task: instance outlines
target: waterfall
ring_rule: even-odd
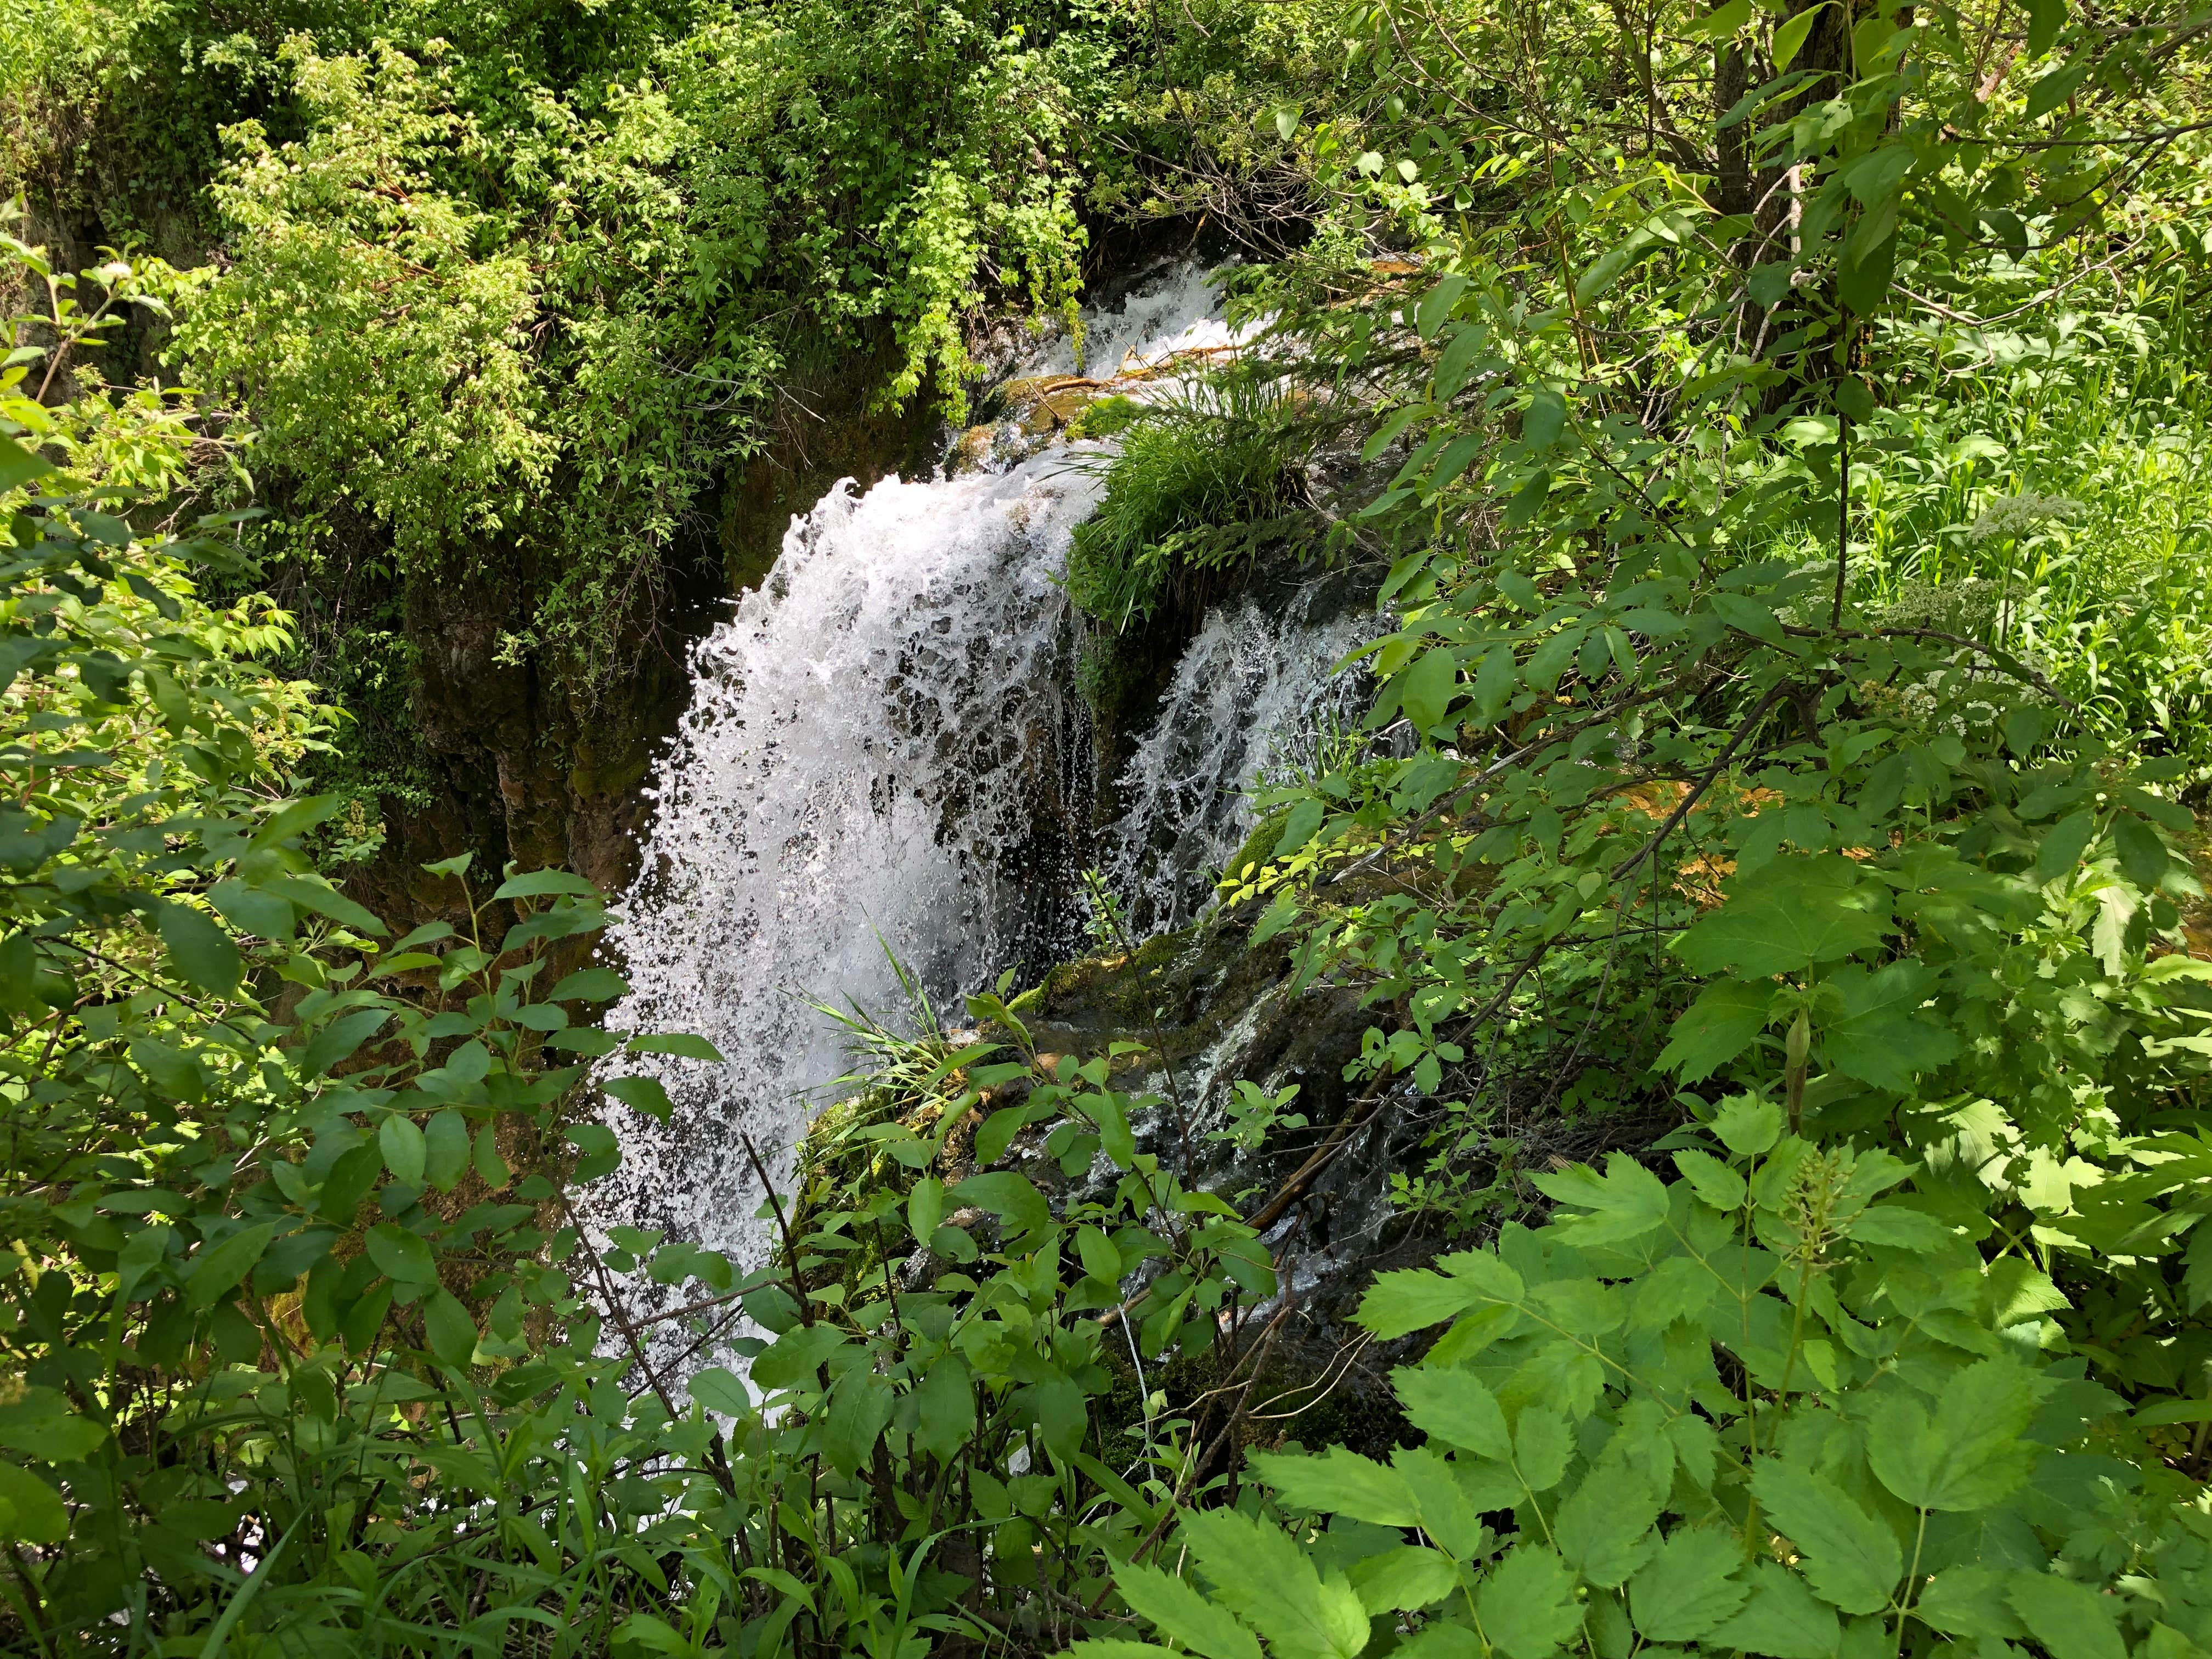
[[[780,1186],[820,1090],[848,1067],[839,1031],[811,1002],[854,1003],[895,1022],[902,1000],[886,946],[940,1000],[986,982],[1018,961],[1030,976],[1081,948],[1075,874],[1092,848],[1088,719],[1073,690],[1074,629],[1058,582],[1073,531],[1099,495],[1104,444],[1027,443],[1011,422],[994,470],[914,482],[891,477],[861,494],[846,479],[790,527],[772,573],[693,653],[694,698],[649,787],[654,817],[639,880],[618,902],[611,936],[634,989],[610,1016],[615,1030],[695,1031],[715,1044],[726,1062],[626,1061],[661,1077],[678,1108],[668,1125],[623,1111],[624,1170],[592,1191],[593,1218],[646,1227],[726,1252],[744,1270],[765,1260],[770,1236],[753,1217],[762,1195],[739,1138],[749,1136]],[[1131,768],[1126,822],[1118,873],[1170,896],[1164,911],[1185,916],[1250,823],[1237,792],[1326,697],[1331,664],[1354,640],[1342,625],[1270,623],[1249,605],[1209,619]],[[1115,313],[1087,318],[1085,362],[1102,379],[1191,349],[1234,344],[1204,272],[1182,267],[1138,287]],[[1076,372],[1073,342],[1050,341],[1015,372],[1030,377]]]

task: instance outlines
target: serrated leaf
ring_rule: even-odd
[[[2100,1595],[2081,1584],[2047,1573],[2015,1572],[2012,1577],[2007,1598],[2040,1644],[2057,1659],[2126,1659],[2127,1649],[2117,1622],[2120,1603],[2115,1596]]]
[[[1210,1659],[1260,1659],[1259,1642],[1224,1608],[1207,1601],[1188,1583],[1158,1569],[1133,1562],[1115,1569],[1115,1587],[1133,1610],[1187,1648]]]
[[[1649,1641],[1671,1643],[1692,1641],[1705,1634],[1735,1611],[1747,1595],[1747,1587],[1731,1577],[1743,1564],[1743,1547],[1733,1531],[1721,1528],[1684,1528],[1666,1539],[1653,1559],[1631,1579],[1628,1592],[1631,1613],[1637,1628]]]
[[[2158,887],[2170,865],[2170,854],[2156,830],[2144,819],[2124,812],[2116,815],[2112,825],[2114,844],[2123,872],[2131,882],[2148,891]]]
[[[1911,1088],[1914,1077],[1948,1063],[1959,1054],[1959,1040],[1950,1030],[1919,1012],[1932,991],[1933,974],[1922,963],[1908,957],[1872,970],[1850,963],[1831,975],[1824,988],[1836,1012],[1822,1022],[1823,1050],[1834,1068],[1876,1087],[1903,1093]]]
[[[1891,923],[1888,890],[1880,884],[1861,879],[1849,860],[1835,854],[1779,856],[1727,884],[1727,901],[1699,919],[1674,945],[1675,951],[1693,970],[1705,975],[1732,972],[1747,980],[1799,972],[1815,963],[1880,947]]]
[[[1990,1359],[1966,1366],[1945,1384],[1932,1417],[1915,1398],[1895,1393],[1870,1402],[1867,1460],[1874,1474],[1893,1495],[1913,1507],[1942,1510],[1984,1509],[2002,1500],[2026,1481],[2037,1448],[2023,1440],[2037,1398],[2027,1371],[2011,1361]]]
[[[1759,1560],[1753,1567],[1750,1598],[1736,1613],[1707,1634],[1703,1645],[1707,1650],[1733,1650],[1771,1659],[1832,1659],[1841,1647],[1842,1628],[1835,1610],[1820,1601],[1803,1580],[1771,1560]]]
[[[1489,1387],[1471,1372],[1452,1369],[1425,1367],[1401,1368],[1393,1373],[1393,1382],[1408,1419],[1427,1434],[1449,1445],[1502,1462],[1513,1456],[1513,1447],[1501,1407]]]
[[[1330,1446],[1316,1455],[1251,1452],[1248,1460],[1261,1480],[1275,1489],[1287,1508],[1337,1514],[1370,1523],[1402,1528],[1419,1524],[1419,1507],[1403,1477],[1395,1469],[1341,1447]]]
[[[1310,1558],[1280,1529],[1234,1510],[1217,1510],[1187,1516],[1181,1533],[1221,1601],[1266,1638],[1278,1659],[1351,1659],[1364,1647],[1370,1630],[1368,1617],[1356,1594],[1341,1577],[1322,1577]]]
[[[1765,1027],[1775,990],[1771,983],[1721,980],[1709,983],[1669,1030],[1668,1043],[1655,1062],[1656,1069],[1674,1071],[1684,1085],[1702,1081],[1750,1046]]]
[[[1564,1559],[1588,1582],[1607,1588],[1618,1587],[1639,1568],[1658,1542],[1653,1531],[1660,1513],[1660,1501],[1646,1483],[1618,1463],[1606,1462],[1590,1471],[1558,1510],[1552,1534]]]
[[[1530,1175],[1532,1183],[1557,1203],[1577,1206],[1588,1212],[1561,1220],[1577,1246],[1619,1243],[1639,1237],[1665,1224],[1668,1210],[1668,1189],[1656,1176],[1626,1152],[1610,1153],[1605,1176],[1583,1164],[1563,1171]]]
[[[1804,1575],[1821,1596],[1847,1613],[1871,1613],[1887,1607],[1904,1566],[1901,1547],[1892,1531],[1824,1475],[1770,1458],[1762,1462],[1753,1476],[1753,1489],[1773,1524],[1799,1547]]]
[[[1476,1599],[1477,1615],[1491,1646],[1511,1659],[1543,1659],[1572,1638],[1581,1626],[1581,1613],[1573,1595],[1573,1579],[1555,1551],[1525,1542],[1509,1551],[1486,1576]]]
[[[1419,1546],[1407,1546],[1360,1559],[1348,1569],[1348,1578],[1370,1616],[1380,1616],[1395,1611],[1413,1611],[1425,1607],[1446,1597],[1459,1585],[1459,1573],[1451,1559],[1437,1550]]]

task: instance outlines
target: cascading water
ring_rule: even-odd
[[[726,1253],[744,1271],[764,1259],[769,1235],[753,1218],[762,1195],[743,1143],[748,1138],[780,1182],[820,1089],[846,1067],[840,1030],[811,1000],[848,1002],[895,1018],[903,998],[887,948],[939,999],[984,982],[1018,961],[1032,972],[1073,951],[1079,934],[1075,872],[1091,854],[1086,718],[1073,690],[1074,629],[1057,581],[1074,528],[1098,497],[1100,445],[1058,443],[995,471],[918,483],[890,478],[861,495],[844,480],[789,531],[774,572],[694,653],[695,696],[650,791],[657,812],[639,882],[620,903],[612,938],[635,989],[610,1017],[617,1030],[696,1031],[714,1043],[726,1062],[650,1061],[678,1105],[668,1125],[626,1114],[624,1170],[593,1194],[596,1218],[653,1229]],[[1328,696],[1330,665],[1355,640],[1346,625],[1271,622],[1249,605],[1209,618],[1130,769],[1121,846],[1119,872],[1164,923],[1184,918],[1250,823],[1238,791]],[[1160,365],[1171,355],[1235,343],[1204,274],[1186,267],[1135,289],[1117,313],[1089,319],[1086,361],[1094,376]],[[1021,367],[1030,376],[1075,372],[1073,345],[1060,341]]]

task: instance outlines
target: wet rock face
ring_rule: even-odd
[[[1345,1078],[1376,1013],[1344,988],[1300,988],[1287,945],[1249,942],[1258,907],[1247,905],[1146,943],[1135,952],[1097,955],[1054,969],[1026,1020],[1039,1050],[1090,1058],[1123,1042],[1143,1047],[1115,1060],[1116,1090],[1161,1097],[1161,1103],[1135,1118],[1139,1147],[1265,1224],[1261,1237],[1277,1260],[1289,1306],[1271,1351],[1261,1393],[1282,1395],[1291,1431],[1309,1439],[1322,1429],[1356,1444],[1387,1448],[1400,1427],[1387,1371],[1404,1357],[1392,1345],[1370,1345],[1348,1320],[1376,1271],[1426,1263],[1440,1241],[1407,1222],[1389,1203],[1391,1172],[1411,1166],[1425,1132],[1417,1100],[1400,1081]],[[1299,1091],[1285,1109],[1306,1119],[1304,1127],[1278,1126],[1254,1147],[1226,1139],[1238,1079],[1273,1095],[1295,1084]],[[1041,1189],[1076,1194],[1107,1176],[1096,1170],[1071,1182],[1033,1140],[1018,1143],[1010,1154]],[[1265,1319],[1285,1310],[1278,1302],[1260,1310]]]

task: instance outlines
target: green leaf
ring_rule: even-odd
[[[1925,1587],[1913,1605],[1913,1613],[1931,1628],[1950,1635],[2008,1641],[2027,1640],[2030,1633],[2007,1599],[2008,1575],[1992,1568],[1975,1565],[1948,1568]]]
[[[2037,1401],[2028,1374],[2015,1363],[1991,1358],[1966,1366],[1945,1383],[1932,1419],[1916,1399],[1898,1392],[1877,1398],[1869,1404],[1868,1462],[1875,1474],[1893,1494],[1913,1507],[1944,1510],[1971,1510],[1995,1504],[2026,1482],[2037,1447],[2023,1440]]]
[[[1543,1659],[1573,1637],[1581,1626],[1581,1612],[1574,1599],[1572,1577],[1554,1550],[1524,1542],[1510,1549],[1487,1574],[1476,1598],[1477,1617],[1492,1648],[1512,1659]]]
[[[1317,799],[1309,798],[1295,803],[1288,815],[1273,854],[1276,859],[1285,858],[1304,848],[1321,827],[1326,811],[1324,804]]]
[[[1809,857],[1785,854],[1729,882],[1727,902],[1704,915],[1673,947],[1693,970],[1705,975],[1729,971],[1746,980],[1800,972],[1814,963],[1879,947],[1890,926],[1888,890],[1879,883],[1861,880],[1850,860],[1834,854]]]
[[[2079,50],[2067,63],[2041,77],[2029,92],[2023,112],[2028,121],[2040,120],[2073,96],[2085,81],[2095,61],[2094,53]]]
[[[1656,1557],[1629,1582],[1630,1610],[1638,1630],[1650,1642],[1689,1642],[1705,1635],[1735,1611],[1746,1597],[1748,1588],[1731,1577],[1743,1563],[1743,1547],[1733,1531],[1718,1527],[1680,1528],[1662,1543]]]
[[[1957,1056],[1960,1044],[1953,1032],[1919,1012],[1935,991],[1933,972],[1917,959],[1895,960],[1874,971],[1853,963],[1836,971],[1826,982],[1826,999],[1838,1011],[1822,1024],[1823,1050],[1836,1070],[1877,1087],[1903,1093],[1911,1089],[1913,1078],[1947,1063]]]
[[[451,1192],[468,1170],[471,1155],[471,1135],[466,1120],[459,1111],[448,1108],[433,1115],[424,1133],[423,1176],[431,1186],[442,1192]]]
[[[1762,1462],[1753,1476],[1753,1490],[1775,1526],[1796,1545],[1802,1555],[1802,1571],[1817,1593],[1847,1613],[1871,1613],[1887,1607],[1904,1566],[1902,1552],[1896,1536],[1827,1477],[1770,1458]]]
[[[1693,37],[1716,41],[1731,40],[1751,24],[1754,14],[1752,0],[1730,0],[1689,26],[1686,33]]]
[[[1431,647],[1400,674],[1395,684],[1401,710],[1418,732],[1426,735],[1443,723],[1458,691],[1458,656],[1449,646]]]
[[[300,908],[329,917],[358,932],[380,937],[389,932],[382,921],[365,908],[339,893],[324,878],[305,875],[289,874],[270,878],[264,884],[269,889]]]
[[[2146,820],[2124,811],[2115,816],[2112,825],[2113,837],[2121,867],[2130,881],[2148,891],[2156,889],[2170,866],[2170,855],[2158,833]]]
[[[722,1063],[723,1058],[714,1046],[703,1038],[689,1033],[639,1035],[632,1037],[624,1044],[624,1052],[634,1054],[659,1054],[715,1063]]]
[[[395,1180],[407,1186],[419,1188],[422,1183],[427,1161],[427,1143],[422,1130],[411,1118],[399,1112],[386,1116],[379,1129],[379,1142],[385,1166]]]
[[[1660,1514],[1660,1500],[1644,1480],[1617,1463],[1606,1462],[1591,1470],[1559,1510],[1552,1533],[1565,1559],[1588,1582],[1608,1588],[1619,1586],[1644,1563],[1656,1542],[1652,1532]]]
[[[1276,1489],[1286,1508],[1338,1515],[1373,1524],[1402,1528],[1419,1524],[1419,1506],[1403,1476],[1395,1469],[1336,1445],[1314,1455],[1252,1452],[1248,1460],[1261,1480]],[[1503,1434],[1502,1416],[1498,1429]]]
[[[562,895],[595,898],[600,896],[599,890],[592,882],[562,871],[547,869],[511,877],[493,892],[494,901]]]
[[[1694,1149],[1684,1149],[1673,1154],[1674,1164],[1701,1201],[1723,1212],[1740,1210],[1747,1200],[1749,1188],[1742,1176],[1709,1154]]]
[[[623,977],[613,969],[606,967],[595,967],[572,973],[562,978],[550,994],[549,1000],[555,1001],[604,1001],[614,1000],[626,994],[629,988]]]
[[[478,1334],[474,1320],[457,1297],[441,1287],[423,1303],[427,1340],[431,1352],[444,1364],[458,1368],[469,1364],[477,1346]]]
[[[1734,1154],[1742,1158],[1763,1155],[1775,1145],[1780,1135],[1784,1121],[1780,1107],[1760,1097],[1748,1094],[1731,1097],[1724,1100],[1710,1125],[1717,1139]]]
[[[227,994],[237,985],[242,970],[242,958],[234,941],[207,915],[183,903],[173,901],[161,902],[155,910],[155,924],[167,950],[179,972],[190,981],[212,993]]]
[[[1657,1069],[1675,1071],[1680,1082],[1687,1085],[1705,1079],[1748,1047],[1765,1027],[1775,989],[1771,983],[1721,980],[1709,983],[1669,1030],[1668,1043],[1654,1064]]]
[[[1533,453],[1547,449],[1557,442],[1565,427],[1568,410],[1562,394],[1549,387],[1539,386],[1533,391],[1522,418],[1522,441]]]
[[[1516,1474],[1530,1493],[1545,1492],[1559,1484],[1574,1448],[1571,1430],[1566,1414],[1549,1405],[1534,1404],[1522,1407],[1513,1428],[1513,1465]]]
[[[1587,1212],[1559,1222],[1577,1247],[1618,1243],[1635,1238],[1666,1224],[1668,1209],[1667,1188],[1656,1176],[1624,1152],[1609,1154],[1606,1175],[1601,1177],[1588,1165],[1577,1165],[1560,1172],[1531,1174],[1531,1182],[1557,1203],[1578,1206]]]
[[[396,1282],[426,1285],[436,1283],[437,1273],[433,1255],[425,1239],[394,1224],[387,1222],[371,1228],[364,1238],[364,1246],[370,1261],[378,1270]]]
[[[312,1079],[325,1077],[337,1066],[351,1056],[381,1030],[392,1017],[390,1010],[373,1007],[349,1012],[317,1030],[300,1052],[297,1066],[302,1079]]]
[[[752,1396],[742,1381],[724,1367],[711,1367],[694,1374],[685,1384],[688,1395],[719,1416],[741,1419],[750,1414],[753,1407]]]
[[[1131,1561],[1115,1571],[1115,1586],[1132,1610],[1192,1651],[1211,1659],[1260,1659],[1259,1642],[1224,1608],[1212,1604],[1182,1580],[1152,1567]]]
[[[212,1306],[241,1282],[262,1256],[275,1234],[275,1224],[264,1223],[245,1227],[218,1243],[203,1249],[184,1270],[189,1305],[202,1311]]]
[[[2033,878],[2038,884],[2045,884],[2072,875],[2096,831],[2096,819],[2094,811],[2084,808],[2060,821],[2046,833],[2039,848]]]
[[[1774,32],[1771,57],[1775,71],[1778,75],[1787,70],[1802,48],[1814,22],[1826,7],[1827,0],[1823,0],[1823,3],[1808,8],[1778,26]]]
[[[231,878],[210,888],[208,896],[212,905],[234,929],[273,941],[290,939],[297,919],[292,904],[282,897]]]
[[[1442,1600],[1459,1586],[1459,1574],[1451,1559],[1437,1550],[1419,1546],[1407,1546],[1364,1559],[1350,1566],[1347,1577],[1370,1616],[1381,1616],[1390,1612],[1418,1610]]]
[[[2068,10],[2067,0],[2027,0],[2030,24],[2027,39],[2027,52],[2031,58],[2041,56],[2047,52],[2064,25]]]
[[[2126,1659],[2127,1648],[2118,1625],[2118,1598],[2097,1593],[2081,1584],[2046,1573],[2014,1572],[2007,1597],[2038,1642],[2057,1659]]]
[[[0,435],[0,490],[13,490],[36,478],[53,474],[56,470],[52,465],[10,438]]]
[[[1435,373],[1435,396],[1440,400],[1449,400],[1464,386],[1474,373],[1489,340],[1488,331],[1478,324],[1468,324],[1456,331],[1437,360]],[[1376,456],[1366,456],[1370,462]]]
[[[933,1176],[919,1179],[908,1194],[908,1218],[910,1233],[916,1241],[926,1245],[941,1223],[945,1213],[945,1188],[941,1179]],[[1086,1271],[1091,1271],[1090,1250],[1083,1252]],[[1118,1282],[1118,1271],[1107,1280],[1109,1284]],[[1097,1229],[1085,1229],[1086,1232],[1095,1232]]]
[[[1804,1581],[1774,1561],[1761,1559],[1753,1565],[1751,1598],[1735,1615],[1708,1633],[1702,1645],[1707,1650],[1732,1650],[1773,1659],[1833,1659],[1839,1650],[1843,1631],[1835,1610],[1820,1601]]]
[[[33,1473],[7,1462],[0,1462],[0,1540],[49,1545],[60,1543],[70,1534],[70,1516],[58,1492]],[[4,474],[5,450],[15,447],[0,439],[0,474]]]
[[[1489,1387],[1470,1371],[1455,1369],[1418,1367],[1400,1369],[1393,1373],[1393,1382],[1408,1419],[1436,1440],[1503,1462],[1514,1455],[1503,1412]]]
[[[1415,313],[1415,328],[1420,338],[1426,340],[1435,337],[1446,321],[1468,286],[1468,278],[1456,273],[1442,277],[1422,299]]]
[[[664,1086],[658,1079],[641,1075],[610,1079],[601,1085],[605,1093],[657,1121],[666,1123],[672,1115],[673,1104]]]
[[[1364,1647],[1370,1633],[1369,1616],[1356,1594],[1340,1576],[1322,1577],[1311,1559],[1279,1528],[1235,1510],[1213,1510],[1187,1516],[1180,1533],[1214,1589],[1216,1598],[1266,1638],[1276,1659],[1351,1659]]]

